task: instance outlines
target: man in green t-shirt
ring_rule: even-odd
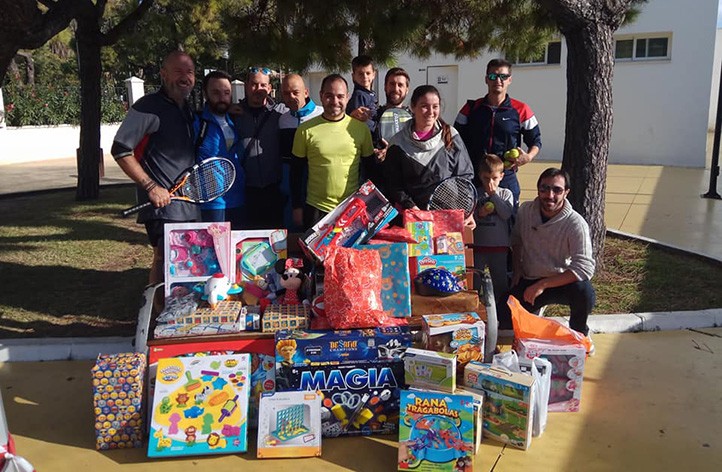
[[[295,134],[292,151],[291,187],[294,223],[308,229],[359,188],[361,171],[375,159],[371,134],[364,122],[353,119],[344,112],[348,98],[348,86],[346,80],[338,74],[333,74],[324,78],[321,88],[320,98],[324,110],[323,114],[300,125]],[[308,166],[307,198],[304,203],[302,197],[304,166]]]

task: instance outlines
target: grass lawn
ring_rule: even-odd
[[[118,218],[118,212],[134,203],[134,190],[130,186],[101,188],[101,199],[90,202],[75,202],[73,190],[13,198],[0,199],[0,213],[3,217],[0,236],[0,337],[36,337],[132,335],[143,289],[146,283],[152,252],[146,240],[144,229],[132,219]],[[595,313],[621,313],[678,310],[693,310],[722,307],[722,291],[718,288],[722,275],[722,265],[693,256],[666,250],[638,241],[607,237],[604,270],[593,279],[598,294]],[[545,314],[564,314],[563,307],[550,307]]]

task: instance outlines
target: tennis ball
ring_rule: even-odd
[[[508,169],[512,167],[515,164],[511,161],[506,160],[502,163],[504,164],[504,169]]]
[[[484,209],[489,212],[493,212],[495,208],[494,202],[488,201],[483,206]]]
[[[519,156],[520,154],[518,149],[514,148],[509,150],[504,153],[504,159],[507,160],[516,160]]]

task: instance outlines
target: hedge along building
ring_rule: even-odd
[[[716,25],[718,0],[696,0],[689,2],[674,0],[650,0],[639,6],[641,12],[635,22],[619,29],[615,35],[615,63],[613,88],[614,122],[609,159],[610,164],[647,164],[704,168],[707,162],[707,140],[712,139],[709,131],[714,129],[722,52],[717,46],[719,37]],[[512,97],[528,103],[536,114],[541,126],[543,147],[538,159],[560,161],[563,152],[566,105],[566,46],[564,37],[548,43],[544,55],[523,64],[512,58],[514,80],[509,90]],[[399,56],[397,65],[406,69],[411,78],[411,89],[421,84],[431,84],[440,89],[443,102],[443,118],[451,124],[467,99],[475,99],[487,93],[483,77],[489,59],[506,56],[501,52],[486,52],[475,60],[457,61],[453,56],[433,55],[426,61],[403,55]],[[313,98],[316,99],[325,72],[315,71],[305,75]],[[382,81],[387,69],[378,70],[375,86],[381,104],[385,100]]]

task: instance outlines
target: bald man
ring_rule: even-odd
[[[319,106],[311,99],[302,77],[297,74],[288,74],[283,78],[281,90],[284,102],[290,110],[281,116],[279,123],[281,146],[281,154],[284,160],[283,170],[282,191],[290,197],[290,175],[291,153],[296,128],[302,123],[323,113],[323,108]],[[290,198],[284,210],[284,222],[286,227],[293,231],[299,231],[303,228],[297,227],[293,224]],[[302,182],[308,181],[305,174]],[[305,198],[305,187],[304,189],[304,200]]]

